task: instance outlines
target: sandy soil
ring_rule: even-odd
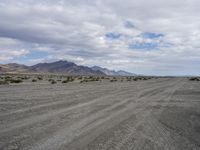
[[[161,78],[159,79],[152,79],[147,81],[125,82],[117,82],[113,83],[107,82],[96,82],[80,84],[81,83],[55,84],[56,85],[35,83],[27,84],[5,85],[0,85],[0,149],[3,150],[196,150],[200,149],[200,83],[189,81],[185,78]]]

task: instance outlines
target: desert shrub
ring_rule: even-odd
[[[64,80],[64,81],[61,82],[63,83],[68,83],[68,80]]]
[[[18,79],[25,80],[25,78],[23,77],[18,77]]]
[[[110,82],[117,82],[117,78],[116,77],[112,77],[114,78],[110,79]]]
[[[133,81],[144,80],[146,79],[142,77],[135,77],[134,76]]]
[[[88,80],[89,79],[93,79],[93,76],[89,76]]]
[[[9,76],[5,76],[5,80],[9,80],[13,78]]]
[[[26,76],[23,78],[26,80],[30,79],[30,77]]]
[[[196,77],[188,79],[191,81],[200,81],[200,79]]]
[[[81,75],[79,78],[78,76],[78,80],[82,80],[83,78]]]
[[[130,77],[126,77],[126,78],[127,81],[131,81],[132,78]]]
[[[85,78],[81,80],[80,83],[88,82],[101,81],[101,78],[100,77],[90,76],[88,77],[83,77]]]
[[[47,80],[50,82],[51,82],[54,80],[52,79]]]
[[[37,80],[36,79],[32,79],[32,82],[37,82]]]
[[[30,77],[25,76],[21,77],[17,77],[22,80],[26,80],[30,79]]]
[[[90,78],[89,81],[99,81],[99,78],[97,77],[98,78],[94,77],[92,78]]]
[[[44,79],[40,76],[38,76],[37,78],[38,80],[42,80]]]
[[[72,82],[76,79],[72,78],[71,78],[67,81]]]
[[[66,80],[62,81],[62,83],[66,83],[74,81],[72,80]]]
[[[111,79],[110,82],[117,82],[117,80],[115,79]]]
[[[90,80],[85,79],[83,80],[81,80],[80,83],[90,82],[88,81]]]
[[[29,78],[22,76],[18,76],[17,79],[23,80],[27,80]]]
[[[0,85],[5,85],[10,84],[6,81],[0,81]]]
[[[66,80],[62,81],[62,83],[64,83],[73,82],[74,80],[74,78],[70,76],[68,76]]]
[[[20,79],[12,79],[11,78],[10,83],[21,83],[24,82]]]
[[[52,79],[51,84],[56,84],[57,82],[53,80]]]

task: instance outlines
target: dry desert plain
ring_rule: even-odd
[[[200,82],[196,81],[191,81],[187,78],[169,77],[162,78],[154,77],[147,80],[122,79],[115,78],[111,79],[103,78],[99,80],[91,82],[79,82],[78,76],[73,82],[63,83],[63,79],[55,79],[55,83],[48,79],[33,80],[28,78],[23,83],[13,83],[0,85],[0,150],[196,150],[200,149]]]

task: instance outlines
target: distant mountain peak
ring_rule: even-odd
[[[68,74],[75,75],[106,75],[102,72],[100,71],[94,71],[93,69],[89,68],[90,67],[76,65],[75,63],[67,61],[61,60],[58,61],[49,63],[40,63],[33,66],[31,66],[31,68],[37,70],[39,72],[56,73]]]
[[[60,74],[79,75],[101,75],[120,76],[132,76],[136,75],[122,70],[117,71],[111,70],[97,66],[89,67],[85,66],[81,66],[76,64],[75,63],[64,60],[58,60],[60,61],[50,62],[38,63],[38,64],[31,66],[27,66],[15,63],[11,63],[3,65],[0,65],[0,73],[49,73]]]
[[[97,66],[95,66],[91,67],[91,68],[96,71],[98,70],[106,74],[106,75],[115,76],[134,76],[137,74],[135,74],[121,70],[117,71],[113,70],[109,70],[109,69]]]

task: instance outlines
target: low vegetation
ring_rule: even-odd
[[[88,82],[101,81],[103,81],[101,79],[103,78],[101,78],[97,76],[98,77],[94,76],[90,76],[88,77],[84,77],[84,79],[79,82],[81,83]]]
[[[72,76],[67,76],[65,80],[62,81],[62,83],[65,83],[72,82],[76,79]]]
[[[24,81],[20,78],[16,77],[16,79],[15,79],[11,77],[6,76],[4,79],[5,80],[1,82],[8,83],[22,83]]]
[[[77,82],[81,83],[94,82],[130,82],[142,80],[148,80],[152,78],[153,77],[135,76],[128,76],[130,77],[122,76],[91,76],[93,75],[88,76],[80,75],[76,76],[68,75],[55,75],[49,74],[51,75],[45,74],[31,74],[27,75],[15,74],[10,74],[8,75],[4,75],[0,76],[0,80],[1,82],[0,84],[15,83],[30,82],[28,83],[35,82],[39,82],[37,83],[45,82],[43,83],[48,82],[51,84],[63,83]],[[191,81],[200,81],[200,78],[190,78]]]
[[[38,76],[37,78],[38,80],[42,80],[44,79],[40,76]]]
[[[24,81],[20,79],[12,79],[11,78],[10,83],[22,83]]]
[[[6,81],[0,81],[0,85],[5,85],[10,84]]]
[[[32,79],[32,82],[37,82],[37,80],[36,79]]]
[[[196,77],[192,77],[194,78],[189,78],[190,81],[200,81],[200,78]]]
[[[51,84],[56,84],[57,83],[54,79],[53,81],[52,79]]]
[[[109,81],[112,82],[117,82],[118,81],[116,77],[114,77]]]

